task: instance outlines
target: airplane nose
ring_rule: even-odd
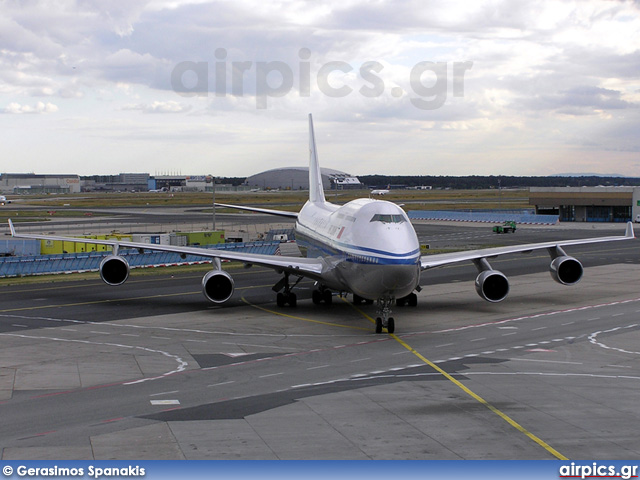
[[[388,296],[392,296],[398,298],[403,297],[409,294],[414,290],[418,283],[419,277],[419,267],[416,265],[400,265],[390,266],[388,265],[383,268],[375,268],[364,269],[357,275],[356,280],[352,286],[352,290],[361,297],[371,299],[375,299]]]
[[[411,291],[415,287],[417,268],[413,265],[408,266],[396,266],[385,270],[381,277],[380,282],[382,289],[395,291],[400,290],[406,290],[408,287]]]

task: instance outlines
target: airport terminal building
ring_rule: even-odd
[[[308,167],[289,167],[270,170],[248,177],[245,184],[252,188],[290,190],[309,190],[309,171]],[[356,177],[347,173],[332,169],[326,168],[321,168],[321,173],[323,185],[326,190],[359,189],[366,188]]]
[[[81,189],[80,179],[79,175],[56,175],[28,173],[28,174],[4,173],[0,175],[0,192],[3,194],[29,194],[54,193],[58,194],[65,193],[80,193]]]
[[[536,187],[530,188],[529,204],[535,206],[536,214],[552,214],[559,215],[559,220],[563,222],[615,222],[640,221],[640,186],[635,187],[564,187],[558,188]]]

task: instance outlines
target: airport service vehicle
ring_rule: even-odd
[[[332,292],[351,293],[355,304],[364,301],[377,303],[376,333],[395,332],[395,320],[390,314],[393,304],[417,306],[416,291],[420,291],[420,277],[426,270],[460,262],[473,262],[479,272],[474,285],[480,297],[490,302],[501,302],[509,293],[509,282],[505,275],[491,267],[489,260],[499,255],[545,250],[550,254],[550,272],[553,279],[562,285],[575,285],[584,274],[582,264],[563,250],[564,246],[635,239],[632,224],[627,224],[625,235],[574,240],[557,241],[421,256],[418,238],[409,219],[401,207],[389,201],[367,198],[356,199],[340,206],[325,200],[316,147],[312,118],[309,114],[309,199],[298,213],[245,206],[219,204],[215,205],[254,212],[295,218],[295,239],[307,249],[307,258],[219,251],[192,247],[157,245],[127,241],[78,239],[48,235],[18,234],[9,219],[12,235],[21,238],[59,240],[111,245],[113,250],[100,264],[100,275],[104,282],[112,286],[124,284],[129,275],[129,264],[118,252],[122,248],[176,252],[185,256],[190,254],[212,258],[213,269],[202,278],[203,295],[211,301],[220,305],[230,299],[234,291],[234,281],[229,273],[221,269],[221,259],[268,267],[282,274],[282,279],[273,286],[278,306],[296,307],[295,287],[304,276],[316,281],[316,287],[312,294],[313,303],[332,303]]]
[[[516,229],[516,222],[510,221],[506,221],[502,225],[494,226],[493,228],[493,232],[498,234],[505,233],[515,233]]]

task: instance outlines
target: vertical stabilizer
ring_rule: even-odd
[[[320,168],[318,161],[313,124],[312,115],[309,113],[309,150],[310,154],[309,165],[309,201],[313,203],[324,203],[325,199]]]

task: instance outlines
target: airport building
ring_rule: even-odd
[[[640,186],[636,187],[567,187],[557,188],[535,187],[530,188],[529,204],[535,206],[536,214],[550,214],[559,215],[559,220],[565,222],[615,222],[640,221]]]
[[[67,175],[60,175],[38,174],[30,173],[26,174],[4,173],[0,175],[0,192],[4,194],[30,194],[53,193],[57,194],[68,193],[80,193],[81,189],[80,176],[71,174]]]
[[[245,184],[252,188],[290,190],[309,190],[309,171],[308,167],[289,167],[270,170],[248,177]],[[347,173],[327,168],[321,168],[321,173],[323,185],[326,190],[359,189],[366,188],[356,177]]]
[[[110,192],[117,191],[121,192],[136,191],[147,191],[147,183],[150,175],[147,173],[121,173],[117,175],[95,175],[86,177],[82,177],[82,191],[105,191]]]

